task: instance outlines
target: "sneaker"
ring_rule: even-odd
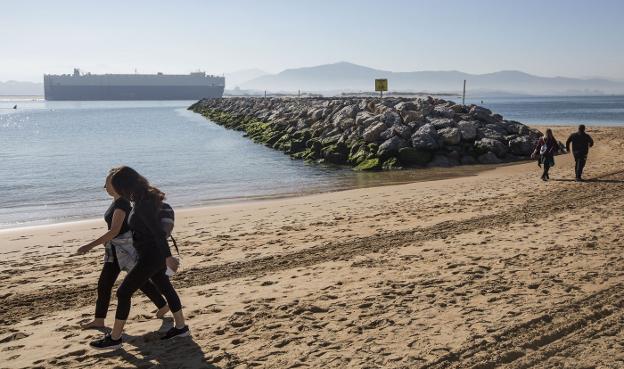
[[[106,333],[104,338],[91,342],[90,345],[93,349],[100,350],[114,350],[118,349],[122,347],[122,337],[117,340],[113,340],[110,334]]]
[[[183,328],[179,329],[175,327],[173,327],[164,335],[166,336],[161,337],[161,340],[165,340],[180,337],[185,337],[190,335],[190,331],[187,325],[186,327],[186,324]]]

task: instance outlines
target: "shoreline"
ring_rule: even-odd
[[[392,186],[414,183],[439,181],[445,179],[462,178],[476,176],[480,173],[495,170],[500,167],[526,164],[526,162],[516,162],[499,164],[483,165],[461,166],[445,168],[434,168],[408,169],[400,171],[376,173],[383,176],[417,177],[423,178],[387,179],[380,179],[361,186],[339,186],[329,189],[312,189],[304,191],[267,195],[263,195],[212,200],[205,204],[175,208],[176,214],[184,212],[244,205],[251,205],[285,199],[299,198],[330,193],[335,193],[353,190]],[[88,217],[65,221],[43,221],[39,224],[10,225],[8,226],[0,225],[0,235],[14,231],[36,230],[58,226],[72,226],[76,224],[91,222],[98,222],[102,219],[96,217]]]

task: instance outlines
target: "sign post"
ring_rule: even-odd
[[[375,91],[379,91],[380,93],[380,97],[383,98],[383,93],[384,91],[388,91],[388,80],[386,79],[375,79]]]
[[[465,101],[466,85],[466,80],[463,81],[463,86],[462,101],[462,105],[465,105]]]

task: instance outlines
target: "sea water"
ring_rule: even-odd
[[[138,102],[50,102],[28,99],[0,98],[0,228],[67,221],[102,216],[110,201],[103,188],[106,175],[111,166],[131,165],[167,194],[168,201],[176,208],[205,205],[228,201],[297,195],[307,193],[421,180],[423,170],[414,170],[407,173],[359,173],[346,168],[307,164],[245,138],[242,133],[226,129],[187,109],[194,101]],[[522,98],[485,98],[482,104],[507,118],[530,124],[559,124],[620,125],[624,124],[624,97],[588,97]],[[481,103],[481,99],[470,99],[467,103]]]

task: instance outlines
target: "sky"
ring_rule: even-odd
[[[74,66],[93,73],[186,73],[199,69],[217,75],[256,67],[272,74],[286,69],[345,61],[390,71],[455,70],[476,74],[507,70],[518,70],[542,76],[597,77],[624,80],[624,0],[411,0],[332,0],[240,0],[204,1],[190,0],[162,1],[124,0],[89,1],[46,0],[10,1],[0,0],[0,81],[15,80],[41,82],[43,74],[71,73]]]

